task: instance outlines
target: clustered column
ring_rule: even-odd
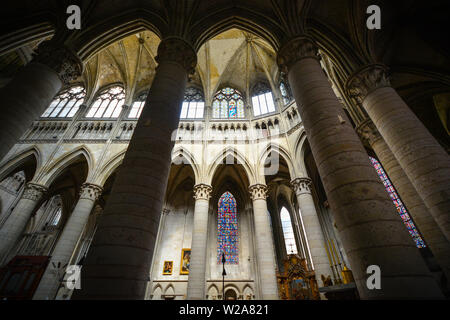
[[[33,212],[44,195],[49,190],[44,186],[32,182],[28,182],[24,190],[23,195],[10,215],[0,230],[0,260],[1,264],[7,263],[6,259],[7,259],[9,251],[15,246],[23,231],[30,219]]]
[[[266,201],[267,195],[267,187],[262,184],[256,184],[249,187],[249,189],[253,203],[254,219],[255,231],[256,251],[262,297],[261,298],[265,300],[274,300],[279,299],[275,268],[276,270],[275,253],[272,238],[272,233],[269,214]]]
[[[317,282],[320,283],[321,276],[327,277],[332,274],[325,247],[325,241],[316,210],[313,198],[311,193],[312,183],[311,179],[307,177],[293,179],[291,184],[296,195],[300,211],[301,219],[302,219],[313,264]]]
[[[35,293],[33,299],[38,300],[49,299],[53,299],[59,287],[58,269],[55,266],[59,265],[64,266],[69,262],[78,242],[87,223],[91,212],[96,201],[102,192],[102,188],[96,184],[86,183],[81,186],[80,197],[73,211],[65,225],[64,229],[52,253],[52,257]]]
[[[52,100],[62,87],[78,77],[82,74],[83,64],[76,54],[66,47],[49,41],[45,41],[39,45],[36,55],[32,61],[19,72],[15,76],[7,85],[0,89],[0,101],[2,101],[2,125],[0,128],[0,135],[2,139],[0,146],[0,158],[1,160],[26,131],[31,125],[33,121],[40,117]]]
[[[425,264],[419,252],[403,224],[398,217],[396,210],[384,187],[376,173],[359,138],[354,130],[319,63],[318,50],[313,41],[307,37],[297,37],[288,42],[280,49],[277,59],[282,71],[286,73],[298,107],[318,170],[344,246],[352,268],[359,293],[362,299],[441,298],[442,294]],[[371,265],[380,266],[382,287],[378,290],[370,290],[367,286],[367,268]]]
[[[207,242],[208,219],[209,205],[209,200],[211,195],[212,187],[205,184],[199,184],[194,187],[195,208],[194,209],[194,220],[191,249],[191,260],[189,271],[187,294],[188,299],[193,300],[200,300],[205,299],[205,285]]]
[[[430,214],[423,201],[412,184],[389,148],[370,119],[367,119],[358,126],[357,130],[361,138],[369,144],[376,154],[393,184],[394,185],[407,209],[432,252],[447,278],[450,279],[450,243],[442,232],[436,222]]]
[[[391,86],[387,74],[387,68],[383,65],[376,64],[366,66],[349,78],[346,88],[351,96],[355,96],[363,106],[370,118],[422,199],[430,212],[446,237],[450,242],[450,157],[429,132],[422,123]]]
[[[78,299],[144,299],[148,280],[148,273],[150,269],[171,162],[171,154],[174,143],[172,139],[173,133],[177,128],[188,74],[194,72],[196,64],[196,54],[193,48],[182,39],[172,37],[161,40],[156,59],[159,64],[147,99],[114,184],[83,267],[82,274],[82,289],[75,292],[73,298]]]

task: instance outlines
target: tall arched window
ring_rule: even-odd
[[[378,175],[383,183],[399,214],[402,220],[416,244],[417,248],[422,248],[426,246],[423,240],[419,234],[405,207],[402,202],[397,193],[391,182],[378,160],[372,157],[369,157],[373,165],[376,170]]]
[[[186,89],[183,102],[182,107],[180,118],[185,119],[185,118],[194,119],[203,118],[204,112],[204,98],[202,93],[199,89],[192,87]]]
[[[41,117],[61,117],[59,118],[68,117],[73,117],[78,110],[80,105],[82,104],[86,96],[86,92],[84,88],[80,86],[76,86],[65,90],[62,92],[52,101],[50,105],[42,115]]]
[[[283,101],[285,105],[291,102],[292,101],[292,97],[290,93],[289,87],[282,81],[280,83],[280,90],[283,100]]]
[[[93,104],[86,116],[86,117],[101,118],[117,118],[120,114],[123,105],[125,100],[125,93],[123,88],[119,86],[115,86],[105,90],[100,94],[98,96],[96,100]]]
[[[233,195],[229,192],[225,192],[220,198],[218,204],[218,241],[217,260],[220,265],[222,258],[222,253],[225,253],[226,264],[238,264],[238,234],[237,211],[236,201]]]
[[[280,212],[280,217],[285,243],[286,250],[288,254],[297,254],[298,252],[295,239],[289,212],[285,207],[283,207]]]
[[[263,115],[268,113],[275,112],[275,107],[270,87],[265,84],[258,83],[253,90],[252,103],[254,115],[255,116]]]
[[[244,102],[242,96],[239,91],[229,87],[226,87],[216,93],[213,100],[213,118],[228,119],[245,118],[244,107]]]
[[[135,119],[139,118],[142,112],[145,102],[147,98],[147,93],[145,92],[138,96],[132,105],[131,109],[129,113],[128,118]]]

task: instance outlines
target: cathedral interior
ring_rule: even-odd
[[[22,0],[2,4],[0,36],[0,300],[344,300],[449,299],[450,293],[450,47],[447,34],[449,1],[327,0],[214,0],[40,1]],[[381,28],[369,29],[367,8],[373,4],[381,8]],[[80,8],[80,28],[69,28],[67,7],[75,4]]]

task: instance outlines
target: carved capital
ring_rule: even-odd
[[[310,178],[306,177],[301,177],[303,178],[297,178],[292,181],[291,180],[291,185],[294,191],[297,195],[306,193],[311,194],[312,186],[312,181]]]
[[[81,76],[83,69],[83,64],[77,55],[68,48],[64,46],[58,45],[50,41],[44,41],[39,46],[34,55],[32,62],[43,64],[55,71],[59,76],[62,82],[66,85]]]
[[[372,121],[369,119],[365,119],[356,129],[356,130],[358,134],[363,141],[363,142],[368,144],[371,146],[378,140],[382,137]]]
[[[381,64],[373,64],[364,67],[350,76],[346,83],[346,89],[350,97],[354,98],[360,103],[362,103],[369,93],[374,91],[379,88],[391,86],[390,85],[388,74],[388,70],[386,66]]]
[[[46,187],[35,183],[30,182],[26,184],[22,198],[34,201],[39,201],[48,190]]]
[[[206,184],[199,184],[194,186],[194,198],[197,200],[206,200],[208,201],[210,199],[212,190],[212,187]]]
[[[302,59],[309,58],[313,58],[319,60],[318,49],[313,40],[307,37],[298,37],[291,40],[280,49],[277,56],[277,63],[280,68],[281,72],[287,74],[291,67],[298,61]]]
[[[267,196],[268,190],[267,186],[262,184],[256,184],[249,187],[250,196],[253,201],[256,200],[266,200]]]
[[[80,195],[80,199],[88,199],[94,201],[98,199],[101,194],[103,190],[103,188],[97,185],[89,183],[85,183],[81,186]]]
[[[159,63],[166,61],[179,63],[189,74],[194,74],[197,61],[197,56],[195,50],[185,41],[179,38],[171,37],[163,40],[158,47],[157,55],[154,59]]]

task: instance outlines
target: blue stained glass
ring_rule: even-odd
[[[389,195],[397,209],[398,212],[402,220],[416,244],[417,247],[420,248],[426,247],[425,243],[419,234],[415,226],[402,202],[399,198],[391,182],[384,171],[380,163],[373,157],[369,157],[372,164],[376,170],[386,189]]]
[[[222,264],[222,253],[225,253],[226,264],[238,264],[238,236],[237,213],[237,208],[235,199],[230,192],[225,192],[218,201],[218,237],[217,260],[218,264]]]
[[[243,101],[242,96],[238,91],[230,87],[226,87],[216,93],[213,102],[213,117],[216,118],[232,118],[232,119],[245,117],[244,110],[244,105]]]
[[[231,100],[228,105],[229,105],[229,118],[236,118],[237,116],[237,109],[236,102],[233,100]]]

